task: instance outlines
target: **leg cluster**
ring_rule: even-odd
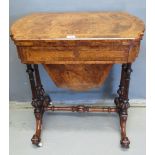
[[[40,135],[41,137],[42,116],[43,118],[44,108],[48,106],[50,102],[50,99],[48,95],[45,95],[45,92],[42,86],[40,77],[38,67],[38,65],[33,65],[33,69],[31,64],[27,64],[27,73],[28,73],[31,86],[32,94],[32,105],[34,108],[34,112],[36,120],[36,129],[35,133],[32,138],[31,140],[33,144],[39,145],[39,144],[41,140]]]
[[[127,148],[129,147],[130,142],[127,136],[126,135],[126,123],[128,114],[127,111],[128,107],[129,109],[129,104],[128,93],[129,89],[130,75],[132,71],[131,66],[131,64],[123,64],[122,66],[122,70],[120,83],[119,88],[117,92],[119,96],[115,98],[115,103],[118,109],[118,111],[120,118],[121,135],[121,139],[120,144],[121,142],[122,147]]]
[[[96,108],[83,106],[82,105],[78,106],[61,107],[49,106],[50,102],[51,101],[49,96],[45,94],[45,92],[41,83],[40,75],[39,74],[38,65],[34,64],[32,68],[32,64],[27,64],[27,73],[28,73],[31,86],[32,94],[32,105],[34,108],[34,112],[36,120],[36,130],[31,140],[33,144],[40,146],[41,138],[40,139],[41,133],[42,119],[44,111],[48,110],[57,111],[62,111],[60,110],[68,111],[72,111],[83,112],[87,111],[94,112],[118,112],[120,117],[121,138],[120,144],[121,142],[122,147],[127,148],[129,147],[130,142],[127,136],[126,135],[126,123],[128,114],[127,111],[128,107],[129,109],[129,104],[128,93],[129,89],[130,75],[132,71],[131,66],[131,64],[127,63],[129,64],[123,64],[122,66],[122,70],[120,83],[119,88],[117,92],[119,96],[115,98],[115,103],[117,108],[104,108],[94,107]]]

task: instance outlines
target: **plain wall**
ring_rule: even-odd
[[[101,0],[77,0],[79,1],[71,0],[10,0],[10,27],[14,21],[25,15],[35,12],[54,12],[85,11],[125,11],[137,16],[145,22],[145,0]],[[117,64],[119,65],[114,65],[105,84],[101,88],[97,89],[87,92],[78,93],[65,90],[56,87],[47,74],[41,65],[39,65],[42,81],[45,90],[50,93],[51,96],[54,101],[77,101],[77,100],[93,102],[104,99],[113,99],[116,94],[118,88],[120,77],[121,65]],[[20,61],[18,58],[15,45],[10,38],[10,71],[9,69],[10,77],[10,101],[21,101],[19,102],[31,101],[31,94],[30,87],[27,74],[26,73],[26,66],[20,63]],[[132,99],[145,99],[146,71],[146,66],[145,57],[146,59],[145,50],[146,52],[145,35],[141,44],[139,56],[132,66],[133,70],[131,77],[130,89],[129,96]]]

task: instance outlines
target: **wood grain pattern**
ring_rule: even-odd
[[[44,66],[46,70],[51,78],[55,82],[56,86],[63,88],[67,88],[71,90],[78,91],[85,91],[93,88],[97,88],[101,86],[103,84],[111,69],[112,65],[91,65],[93,64],[87,65],[58,65],[48,64],[44,64]]]
[[[143,33],[144,29],[144,25],[142,21],[136,17],[124,12],[92,12],[80,13],[76,13],[70,12],[72,13],[35,13],[24,17],[15,22],[12,27],[11,30],[14,40],[47,40],[64,39],[69,35],[73,35],[77,38],[133,38],[131,39],[139,38],[142,33]]]
[[[122,12],[89,12],[84,13],[36,13],[24,17],[15,22],[11,28],[12,39],[14,40],[18,50],[18,55],[22,63],[29,64],[43,64],[49,75],[51,77],[58,87],[67,88],[78,91],[82,91],[101,86],[108,75],[111,68],[114,63],[126,63],[133,62],[138,55],[139,51],[140,43],[144,30],[144,25],[142,21],[136,17]],[[76,38],[67,38],[68,35],[74,35]]]
[[[94,41],[89,42],[85,40],[82,41],[64,41],[57,43],[53,42],[48,45],[49,44],[43,44],[39,46],[35,45],[36,46],[17,46],[18,48],[18,53],[22,63],[29,63],[33,64],[37,63],[46,64],[107,64],[133,62],[138,55],[139,51],[140,41],[134,41],[134,45],[132,41],[129,42],[125,41],[116,42]],[[132,44],[132,48],[130,48],[131,46]]]
[[[11,35],[17,47],[19,57],[22,63],[31,64],[73,64],[105,64],[122,63],[126,63],[133,62],[138,55],[139,51],[140,41],[142,37],[144,30],[144,25],[142,21],[136,17],[126,13],[120,12],[88,12],[84,13],[37,13],[26,16],[20,19],[13,24],[11,28]],[[65,37],[68,35],[73,35],[76,37],[70,39]]]

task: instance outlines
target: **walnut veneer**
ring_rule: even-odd
[[[76,13],[71,12],[69,13],[35,13],[24,17],[16,21],[11,28],[11,37],[17,47],[18,55],[22,63],[26,64],[32,91],[32,106],[33,104],[36,120],[36,132],[32,139],[32,143],[39,145],[41,140],[40,138],[41,132],[42,117],[44,112],[48,110],[55,111],[100,112],[118,112],[120,117],[121,137],[121,146],[128,148],[130,143],[130,142],[126,135],[126,129],[127,111],[129,104],[128,94],[131,69],[131,63],[135,60],[138,55],[141,41],[144,31],[144,23],[136,17],[127,13],[121,12],[94,12]],[[118,63],[122,65],[122,70],[120,84],[118,92],[119,96],[115,98],[116,107],[106,107],[98,106],[100,107],[79,105],[75,106],[58,106],[50,105],[51,100],[48,95],[46,95],[41,82],[38,68],[38,64],[42,64],[49,75],[58,87],[69,89],[76,91],[86,91],[90,89],[99,87],[103,84],[113,65]]]

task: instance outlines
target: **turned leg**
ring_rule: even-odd
[[[32,105],[34,108],[34,112],[36,120],[36,129],[35,133],[32,138],[31,140],[33,144],[35,144],[39,146],[41,141],[41,137],[40,139],[41,133],[42,119],[44,111],[44,107],[48,106],[49,102],[50,102],[50,98],[45,96],[45,93],[43,87],[42,87],[39,73],[38,66],[36,65],[34,65],[34,69],[33,69],[31,64],[27,64],[27,74],[28,72],[31,87],[32,95]],[[34,73],[35,71],[35,75]]]
[[[126,134],[126,125],[128,113],[127,112],[128,107],[129,109],[129,104],[128,93],[129,89],[130,75],[132,71],[131,66],[131,64],[129,63],[127,64],[123,64],[122,66],[122,70],[120,83],[119,88],[117,92],[119,96],[115,98],[115,103],[118,109],[118,111],[120,118],[121,137],[121,141],[120,142],[122,146],[122,147],[126,148],[130,148],[129,147],[130,142]]]

